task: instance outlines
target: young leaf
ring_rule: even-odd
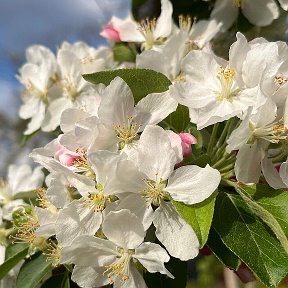
[[[164,92],[168,90],[171,83],[169,79],[164,75],[158,72],[148,69],[117,69],[119,70],[104,71],[98,72],[91,74],[84,74],[83,77],[86,80],[94,84],[102,83],[108,86],[114,78],[118,76],[122,78],[126,82],[130,88],[133,94],[136,103],[144,97],[151,93],[159,93]]]
[[[203,247],[207,241],[212,221],[214,210],[215,201],[217,193],[213,193],[209,198],[202,202],[194,205],[187,205],[181,202],[172,201],[172,203],[178,212],[185,221],[192,227],[196,234],[198,238],[201,247]]]
[[[19,243],[21,244],[16,244],[8,246],[6,250],[6,254],[5,261],[1,266],[0,264],[0,279],[2,279],[15,265],[27,255],[29,246],[25,243]]]
[[[219,235],[224,244],[244,262],[259,278],[267,287],[277,287],[277,284],[288,274],[288,256],[281,244],[274,235],[270,228],[265,224],[255,215],[251,211],[240,196],[226,193],[222,191],[217,198],[213,222],[213,226]]]
[[[207,243],[208,246],[216,257],[226,266],[235,270],[237,270],[241,262],[237,256],[230,250],[226,247],[217,233],[213,227],[211,227],[208,240]]]
[[[114,60],[120,63],[127,62],[134,62],[136,58],[136,56],[132,49],[122,43],[117,43],[113,48]]]
[[[186,128],[190,121],[188,107],[184,106],[179,104],[176,110],[172,113],[165,119],[163,120],[170,128],[176,132],[183,132]]]
[[[51,263],[51,262],[46,260],[48,259],[43,255],[39,253],[38,253],[34,255],[24,263],[19,272],[16,282],[16,288],[33,288],[38,286],[48,274],[52,272]]]

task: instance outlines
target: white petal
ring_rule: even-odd
[[[4,263],[5,259],[5,257],[6,247],[2,245],[0,245],[0,265]]]
[[[279,10],[277,5],[274,0],[255,0],[251,1],[243,1],[241,7],[242,5],[242,11],[243,13],[252,24],[259,26],[266,26],[272,23],[273,20],[278,18],[279,16]]]
[[[140,273],[136,268],[134,263],[130,263],[129,266],[129,278],[125,281],[123,282],[119,280],[119,278],[118,277],[113,285],[114,288],[147,288],[147,286],[144,280],[142,275]]]
[[[284,162],[281,164],[279,173],[282,180],[286,186],[287,188],[288,186],[288,162],[286,162],[288,161]]]
[[[260,175],[261,175],[261,162],[264,157],[264,153],[260,148],[257,142],[260,140],[258,140],[253,144],[251,145],[247,144],[243,145],[239,150],[237,154],[237,157],[235,165],[235,172],[237,180],[242,182],[245,183],[258,183]]]
[[[279,189],[286,188],[286,186],[283,182],[280,176],[280,173],[276,170],[275,165],[276,164],[273,164],[272,160],[267,157],[265,157],[262,161],[262,171],[266,180],[271,187],[275,189]]]
[[[222,29],[225,31],[226,30],[232,26],[238,15],[238,8],[234,0],[217,0],[215,4],[215,6],[211,14],[211,18],[223,23]]]
[[[42,123],[45,116],[45,112],[46,108],[45,104],[39,99],[38,103],[37,101],[37,106],[33,108],[31,107],[29,108],[33,109],[34,112],[30,122],[29,123],[26,130],[24,132],[25,135],[29,135],[31,134],[40,128]]]
[[[288,0],[278,0],[282,8],[283,9],[287,11],[288,9]]]
[[[219,171],[211,167],[207,164],[205,168],[203,168],[193,165],[186,166],[176,169],[169,179],[167,187],[165,189],[171,196],[174,200],[183,202],[189,205],[198,203],[203,201],[209,197],[217,188],[220,182],[221,178]]]
[[[71,275],[71,280],[76,283],[81,287],[85,288],[89,288],[105,286],[109,283],[109,279],[105,276],[103,276],[101,272],[102,272],[101,269],[92,267],[78,266],[76,265],[73,270],[72,277]]]
[[[117,164],[120,161],[121,157],[118,153],[111,152],[109,151],[101,150],[94,153],[90,154],[88,158],[94,171],[95,171],[97,182],[101,183],[104,187],[105,190],[105,185],[107,181],[111,181],[111,179],[110,178],[114,176]]]
[[[142,243],[144,239],[145,233],[143,225],[139,219],[127,209],[124,209],[120,211],[110,212],[105,218],[102,225],[102,230],[106,237],[111,241],[117,245],[117,246],[130,249],[134,249]]]
[[[63,97],[50,102],[47,109],[42,125],[42,130],[46,132],[54,131],[60,124],[60,119],[62,112],[66,109],[71,107],[72,105],[71,101]]]
[[[160,272],[161,274],[165,274],[169,276],[170,278],[174,278],[172,274],[165,268],[164,263],[165,262],[169,262],[170,258],[168,254],[160,245],[153,243],[147,242],[143,242],[137,249],[136,247],[134,258],[138,259],[141,264],[151,273]]]
[[[156,236],[159,240],[165,247],[171,256],[178,258],[183,261],[195,258],[198,254],[199,250],[199,242],[197,237],[191,226],[186,223],[180,216],[176,211],[172,204],[163,202],[158,209],[155,210],[153,222],[156,228]]]
[[[151,225],[153,220],[153,216],[154,212],[150,204],[147,208],[147,204],[144,198],[137,194],[132,194],[132,193],[120,200],[120,202],[116,209],[118,211],[122,209],[129,209],[132,213],[136,215],[139,220],[143,223],[144,228],[145,232]]]
[[[85,235],[94,235],[100,227],[102,220],[102,216],[101,212],[95,212],[92,208],[88,207],[82,199],[80,199],[69,204],[67,207],[60,211],[59,216],[56,223],[56,237],[58,241],[61,245],[66,246],[70,245],[74,239],[78,236]]]
[[[122,125],[127,123],[128,117],[134,116],[134,100],[133,95],[129,87],[123,79],[119,77],[117,77],[111,81],[110,85],[106,87],[102,97],[103,97],[100,104],[98,112],[99,118],[102,123],[110,125],[116,125],[114,124]]]
[[[69,190],[68,183],[65,183],[65,178],[64,180],[62,176],[60,176],[56,173],[57,174],[49,174],[52,175],[51,181],[48,187],[46,194],[49,200],[55,207],[59,208],[63,208],[67,206],[70,202],[70,198],[68,188]]]
[[[66,109],[61,115],[60,124],[61,130],[65,133],[72,131],[74,128],[75,123],[76,123],[89,117],[90,115],[84,111],[80,109],[72,108],[68,109]]]
[[[155,39],[157,39],[161,37],[167,37],[170,35],[172,28],[173,21],[172,19],[173,7],[170,1],[168,0],[161,0],[161,13],[158,19],[157,18],[156,27],[154,33]]]
[[[109,265],[115,261],[118,254],[116,246],[112,242],[92,236],[84,235],[86,236],[80,236],[75,239],[70,246],[64,247],[61,251],[61,263],[72,263],[81,266],[86,266],[97,267],[101,268],[104,266]]]
[[[134,21],[131,17],[129,17],[123,21],[121,22],[123,23],[116,23],[118,24],[117,27],[114,27],[119,33],[121,41],[126,42],[143,42],[145,41],[144,36],[140,33],[139,28],[139,24]]]
[[[152,126],[148,125],[144,130],[140,137],[139,144],[138,166],[140,171],[146,174],[149,179],[155,181],[157,177],[166,180],[171,174],[177,161],[175,153],[173,149],[169,138],[165,131],[161,127],[157,126]]]
[[[16,193],[23,192],[29,192],[38,188],[41,187],[44,179],[44,175],[42,171],[42,167],[37,167],[32,171],[31,167],[28,165],[24,164],[19,166],[14,165],[10,165],[8,171],[8,179],[9,187],[10,185],[12,191],[12,195],[16,195]]]
[[[178,105],[177,101],[171,97],[169,91],[162,93],[156,93],[150,94],[143,98],[139,101],[135,108],[136,112],[135,122],[141,125],[141,130],[144,130],[144,127],[149,124],[152,125],[157,124],[167,117],[170,114],[175,111]]]
[[[55,225],[58,215],[58,213],[56,212],[51,212],[51,211],[47,209],[43,209],[39,207],[35,207],[35,211],[37,216],[40,227],[36,229],[36,234],[42,236],[46,237],[48,239],[50,236],[55,235]]]
[[[89,192],[95,191],[95,182],[91,179],[83,175],[81,175],[74,173],[68,168],[63,166],[58,162],[54,159],[50,157],[43,156],[37,153],[38,152],[40,148],[38,149],[34,149],[33,151],[30,155],[30,157],[34,159],[34,161],[39,163],[44,167],[51,173],[55,173],[56,172],[61,174],[69,184],[77,189],[81,195],[88,195]]]

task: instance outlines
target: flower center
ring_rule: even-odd
[[[179,25],[180,29],[189,33],[191,30],[196,19],[196,18],[195,16],[192,22],[192,17],[188,15],[189,16],[180,15],[179,18]]]
[[[138,28],[141,33],[145,39],[144,49],[151,49],[153,46],[155,41],[154,36],[154,31],[156,27],[156,18],[154,18],[151,20],[150,21],[147,17],[145,20],[142,20]]]
[[[33,81],[29,80],[25,83],[25,88],[23,92],[23,95],[34,95],[38,97],[46,104],[48,103],[48,93],[47,89],[45,89],[42,91],[37,88],[32,82]]]
[[[118,249],[119,253],[119,257],[116,261],[109,265],[105,266],[106,270],[103,272],[103,276],[107,276],[110,282],[110,285],[114,283],[116,279],[114,278],[119,278],[122,283],[129,279],[129,268],[130,260],[132,259],[132,255],[136,252],[134,250],[119,248]]]
[[[121,125],[114,124],[113,127],[115,131],[116,136],[127,144],[132,142],[132,140],[136,137],[138,132],[141,125],[137,124],[134,120],[134,118],[133,116],[129,116],[127,119],[127,123],[124,123]]]
[[[233,101],[233,99],[237,94],[240,91],[236,87],[234,79],[235,79],[235,74],[236,74],[235,70],[229,68],[228,65],[224,70],[224,66],[220,66],[220,70],[218,73],[217,77],[220,82],[221,86],[221,91],[217,93],[217,100],[220,101],[225,101],[223,100],[229,101]]]
[[[159,182],[148,179],[143,179],[144,183],[146,184],[147,188],[140,192],[140,195],[145,198],[148,205],[152,204],[156,206],[160,206],[161,202],[164,200],[168,199],[168,193],[165,191],[164,190],[166,186],[166,181],[163,181],[160,177],[160,181]]]
[[[274,82],[277,87],[277,89],[278,89],[285,85],[288,81],[287,77],[286,79],[283,75],[279,75],[274,77]]]
[[[59,265],[61,257],[61,247],[59,244],[55,244],[52,240],[48,240],[47,247],[44,251],[43,254],[47,256],[47,260],[52,262],[52,266],[55,267],[56,267]]]
[[[46,245],[46,239],[43,237],[37,236],[35,232],[38,227],[40,226],[38,220],[38,219],[34,211],[26,207],[20,207],[13,215],[14,224],[17,229],[17,232],[15,236],[16,237],[12,236],[10,237],[14,239],[13,241],[18,240],[28,243],[34,247],[41,249]]]
[[[280,140],[286,140],[288,135],[288,131],[284,125],[284,121],[282,117],[280,120],[264,127],[257,128],[253,123],[254,122],[250,121],[249,126],[250,130],[252,131],[252,135],[249,139],[247,143],[250,144],[254,143],[255,140],[261,138],[259,139],[263,139],[272,143],[279,143]]]
[[[88,206],[89,208],[94,210],[94,212],[100,212],[104,210],[106,207],[108,205],[106,204],[111,202],[110,196],[104,196],[103,190],[103,186],[101,184],[97,184],[97,192],[92,194],[89,194],[87,198],[83,201],[84,205]]]
[[[62,88],[65,95],[65,96],[73,102],[74,102],[77,97],[79,94],[79,92],[73,80],[67,77],[62,79]]]

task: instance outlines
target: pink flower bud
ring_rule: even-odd
[[[108,23],[103,29],[100,34],[103,37],[114,42],[119,42],[121,41],[119,31],[113,27],[112,23]]]
[[[191,145],[193,144],[197,144],[197,140],[194,136],[189,133],[181,133],[177,134],[180,136],[182,142],[181,143],[183,152],[183,156],[186,157],[191,155],[192,153],[192,149]]]
[[[72,166],[75,160],[79,159],[80,157],[79,155],[69,150],[62,146],[62,147],[58,148],[60,149],[55,153],[55,158],[58,159],[61,164],[65,166]]]

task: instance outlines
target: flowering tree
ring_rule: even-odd
[[[187,261],[195,258],[201,249],[208,248],[226,267],[239,272],[243,267],[268,287],[276,287],[288,273],[288,230],[287,191],[288,184],[287,143],[288,45],[284,42],[271,42],[259,37],[250,41],[239,31],[226,59],[219,57],[211,44],[212,39],[217,39],[234,23],[241,8],[244,16],[255,26],[266,26],[279,17],[280,9],[288,10],[288,1],[282,0],[240,1],[228,0],[211,3],[212,10],[210,19],[197,21],[188,16],[179,15],[179,26],[172,19],[173,7],[169,0],[162,0],[160,17],[136,21],[131,14],[125,20],[113,17],[100,34],[112,43],[112,47],[91,47],[81,41],[73,44],[64,42],[55,55],[47,48],[39,45],[29,47],[26,52],[27,62],[20,69],[17,77],[24,87],[19,117],[30,120],[24,135],[29,138],[40,130],[52,134],[53,140],[44,147],[34,149],[29,156],[39,165],[33,170],[28,166],[9,166],[7,180],[0,183],[0,264],[0,277],[4,287],[70,287],[70,279],[81,287],[89,288],[110,285],[114,287],[159,287],[160,280],[164,287],[186,287]]]

